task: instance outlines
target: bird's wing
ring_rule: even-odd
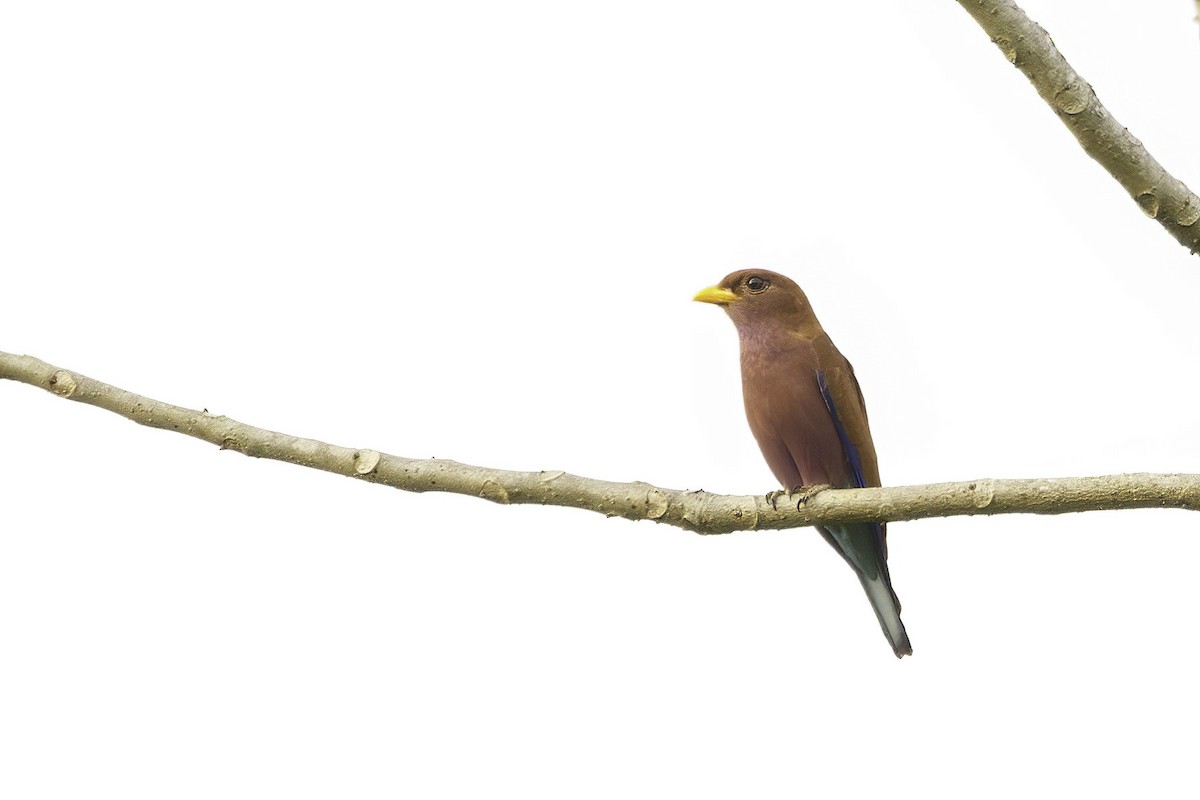
[[[862,394],[852,368],[846,360],[834,351],[837,359],[821,359],[825,369],[818,370],[818,384],[827,408],[833,420],[858,487],[879,486],[880,482],[877,459],[869,427]]]
[[[880,486],[877,458],[869,428],[861,391],[851,365],[830,345],[832,358],[822,359],[823,364],[829,364],[828,370],[818,370],[817,379],[821,394],[835,426],[857,487]],[[886,525],[879,523],[870,523],[881,552],[886,559]]]

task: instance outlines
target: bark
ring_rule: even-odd
[[[1009,62],[1021,70],[1087,152],[1121,184],[1146,215],[1156,220],[1181,244],[1194,254],[1200,251],[1200,199],[1181,181],[1169,174],[1131,133],[1114,118],[1100,102],[1091,86],[1074,70],[1055,46],[1047,32],[1031,19],[1011,0],[957,0],[984,30]]]

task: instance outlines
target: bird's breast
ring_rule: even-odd
[[[818,383],[819,358],[811,343],[798,339],[773,346],[743,340],[742,355],[743,394],[748,423],[769,467],[784,487],[820,484],[846,485],[848,470],[844,451]]]

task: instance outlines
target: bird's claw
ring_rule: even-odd
[[[797,498],[796,508],[798,510],[818,494],[833,487],[828,484],[815,484],[817,485],[793,487],[789,496]]]
[[[774,510],[778,510],[777,502],[780,498],[785,496],[796,499],[796,505],[797,511],[816,495],[833,487],[827,483],[808,486],[803,485],[794,487],[789,490],[775,490],[766,494],[765,498]]]

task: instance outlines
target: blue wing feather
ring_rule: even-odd
[[[850,465],[855,486],[863,489],[866,485],[860,456],[857,449],[851,441],[847,432],[839,416],[831,393],[826,383],[824,373],[818,369],[817,379],[821,395],[833,421],[845,454]]]

